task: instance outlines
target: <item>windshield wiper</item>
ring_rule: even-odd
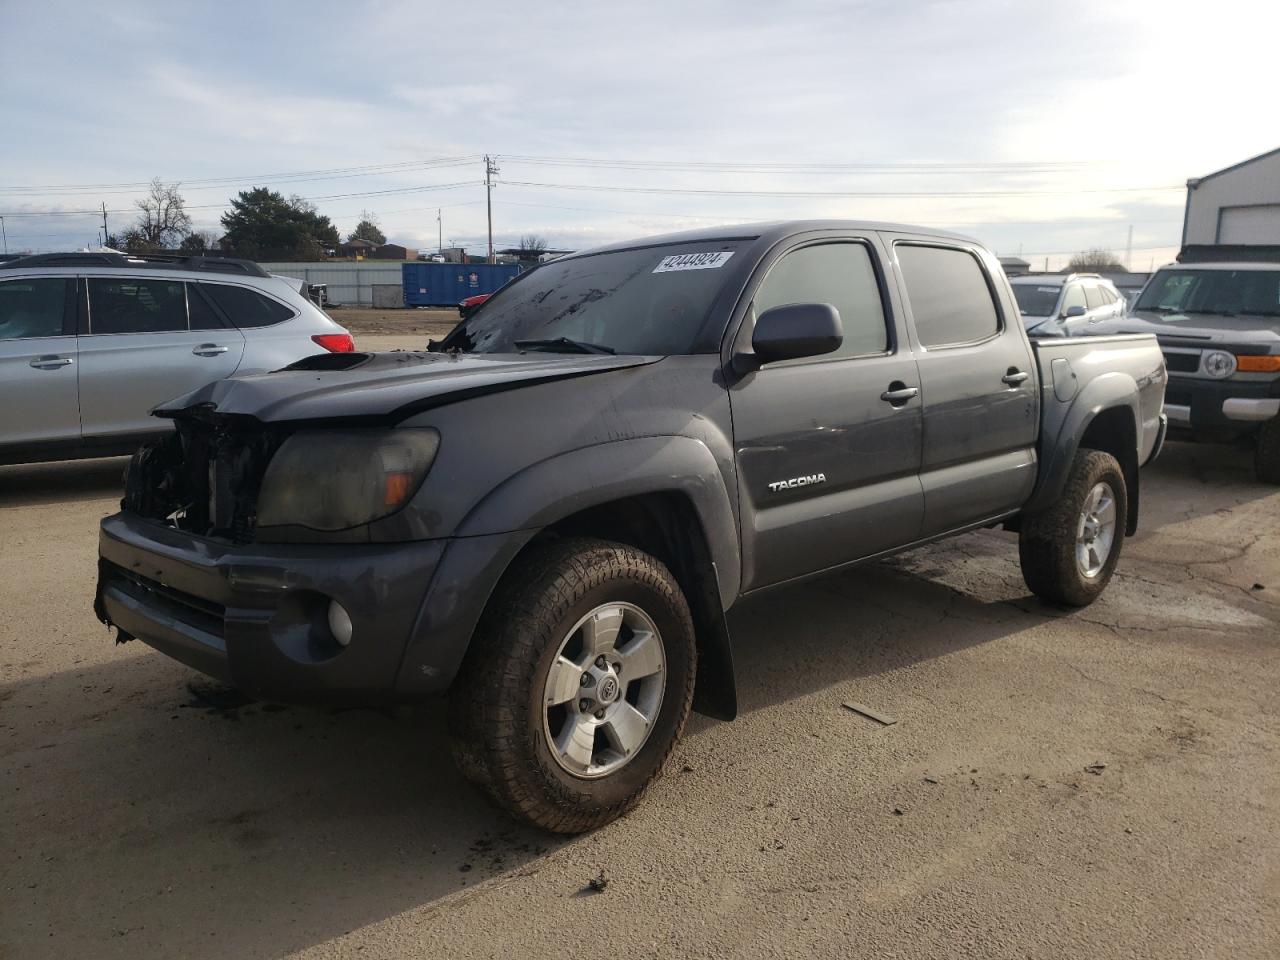
[[[1196,314],[1215,315],[1227,317],[1232,317],[1236,316],[1235,311],[1202,309],[1196,309],[1186,308],[1181,311],[1186,314]]]
[[[540,339],[518,340],[514,341],[514,346],[522,349],[543,350],[550,352],[566,352],[590,354],[616,354],[615,350],[606,346],[587,342],[574,340],[566,337],[559,337],[548,339]]]

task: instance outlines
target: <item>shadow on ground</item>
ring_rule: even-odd
[[[6,804],[9,822],[43,821],[39,840],[11,837],[7,924],[13,946],[47,944],[54,952],[108,954],[168,951],[190,957],[273,956],[316,943],[498,876],[537,868],[537,858],[569,841],[512,826],[457,775],[448,757],[443,704],[395,715],[366,711],[331,712],[243,703],[137,643],[120,648],[113,662],[0,687],[0,703],[7,742],[4,782],[24,785]],[[834,683],[893,670],[1000,637],[1030,617],[1004,604],[986,604],[887,567],[880,566],[781,591],[734,616],[743,708],[751,712]],[[23,713],[35,702],[67,703],[68,710],[39,727],[23,723]],[[804,662],[786,653],[795,631],[804,630]],[[711,723],[698,719],[687,734],[695,738]],[[795,609],[807,611],[803,625],[794,622]]]

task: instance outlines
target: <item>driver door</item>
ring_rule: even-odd
[[[730,391],[738,465],[745,589],[759,588],[859,559],[916,540],[922,523],[924,503],[919,474],[922,450],[922,413],[916,362],[891,308],[875,243],[852,237],[801,243],[776,259],[756,288],[747,323],[771,307],[789,303],[831,303],[841,314],[843,345],[828,355],[768,363],[738,381]]]

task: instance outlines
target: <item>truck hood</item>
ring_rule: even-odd
[[[1147,333],[1154,334],[1161,340],[1173,339],[1211,343],[1249,344],[1264,347],[1280,346],[1280,318],[1254,315],[1186,314],[1171,313],[1167,314],[1138,311],[1119,319],[1096,323],[1089,327],[1089,334]]]
[[[276,372],[239,376],[217,381],[158,406],[152,414],[168,418],[206,413],[250,417],[264,423],[320,419],[398,421],[420,411],[467,398],[545,382],[595,374],[655,363],[660,357],[647,356],[536,354],[460,354],[413,352],[324,354],[310,357]]]

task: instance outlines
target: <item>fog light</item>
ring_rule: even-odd
[[[350,643],[353,629],[350,617],[346,610],[335,600],[331,600],[328,609],[328,626],[334,638],[340,646],[346,647]]]

